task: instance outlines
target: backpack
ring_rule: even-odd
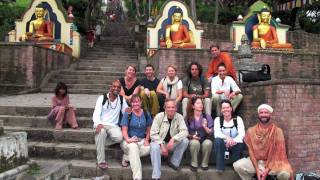
[[[260,70],[256,71],[240,70],[239,71],[239,83],[240,81],[242,76],[242,82],[253,82],[264,81],[271,80],[270,67],[268,64],[263,64]]]
[[[122,112],[123,98],[123,96],[119,95],[120,99],[120,113],[119,117],[118,124],[119,125],[123,115]],[[107,93],[103,93],[103,97],[102,106],[105,104],[108,99]]]
[[[237,117],[233,117],[233,121],[234,125],[233,127],[229,127],[231,128],[236,127],[237,131],[238,129]],[[220,116],[220,128],[225,127],[223,126],[224,118],[223,120]]]

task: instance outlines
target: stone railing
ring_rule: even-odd
[[[39,88],[41,84],[44,77],[50,72],[55,70],[64,69],[70,67],[72,60],[72,56],[59,52],[49,49],[44,48],[36,45],[32,43],[0,43],[0,94],[15,93],[21,91]]]

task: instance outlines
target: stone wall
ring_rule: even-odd
[[[315,51],[320,52],[320,43],[319,45],[320,39],[320,34],[315,34],[309,33],[302,31],[289,31],[287,34],[288,42],[291,42],[294,46],[296,48],[303,49],[307,49],[311,51]]]
[[[290,80],[277,80],[279,81],[261,82],[241,87],[245,98],[239,108],[239,113],[245,121],[246,128],[254,125],[257,121],[257,107],[262,103],[268,103],[274,108],[274,112],[272,118],[276,124],[283,129],[286,141],[288,157],[296,172],[307,172],[311,171],[320,173],[320,150],[319,152],[320,144],[320,113],[318,110],[320,107],[320,98],[319,94],[320,90],[320,81]]]
[[[199,26],[204,30],[203,34],[203,38],[206,39],[212,39],[228,41],[230,40],[230,31],[229,26],[225,25],[216,24],[208,23],[203,23]]]
[[[42,80],[50,71],[62,69],[69,67],[72,61],[72,57],[66,54],[49,49],[44,48],[30,43],[0,43],[0,94],[10,93],[14,93],[23,90],[38,88],[40,85]]]
[[[302,51],[295,50],[295,53],[271,52],[261,51],[257,51],[253,52],[253,62],[264,64],[269,64],[271,68],[272,79],[290,79],[294,78],[303,79],[320,79],[320,54],[314,53],[309,53]],[[169,64],[174,64],[178,69],[178,73],[179,77],[183,77],[185,72],[186,68],[190,62],[195,61],[199,62],[204,68],[205,73],[208,65],[210,61],[210,55],[208,50],[201,50],[169,49],[159,49],[153,57],[149,59],[150,63],[154,64],[158,73],[158,77],[163,77]],[[233,51],[232,54],[235,66],[238,67],[241,62],[237,57],[237,52]]]
[[[257,115],[256,110],[259,104],[264,103],[268,103],[276,109],[273,116],[277,123],[284,131],[289,159],[296,171],[305,171],[303,172],[314,171],[320,173],[320,152],[318,152],[320,141],[320,114],[318,110],[320,107],[320,96],[318,95],[320,91],[320,55],[316,53],[307,53],[303,51],[295,51],[295,53],[253,51],[253,63],[268,63],[271,67],[272,81],[247,84],[243,83],[241,88],[245,97],[239,108],[239,113],[245,120],[246,127],[249,127],[256,123]],[[181,79],[184,75],[185,69],[191,61],[196,61],[204,66],[205,72],[210,59],[209,52],[205,50],[161,49],[148,61],[155,65],[159,79],[165,75],[167,65],[172,64],[176,65],[178,69],[178,74]],[[237,59],[237,52],[231,52],[234,60],[236,67],[241,64],[241,60]]]

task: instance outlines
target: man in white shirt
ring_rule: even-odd
[[[213,107],[215,108],[217,117],[218,116],[220,116],[220,101],[224,99],[231,101],[232,106],[234,112],[238,106],[241,102],[243,98],[242,94],[240,89],[232,77],[228,76],[227,75],[226,66],[222,63],[218,65],[218,75],[213,78],[211,83],[212,99]]]
[[[112,85],[108,94],[102,95],[97,99],[95,109],[93,115],[93,119],[96,136],[95,134],[95,140],[97,151],[97,160],[99,168],[104,169],[109,168],[105,160],[105,143],[108,135],[112,141],[117,142],[121,142],[123,138],[121,130],[118,124],[119,121],[120,111],[124,112],[129,110],[128,106],[125,100],[122,99],[124,98],[118,95],[121,89],[121,85],[119,81],[115,80]]]

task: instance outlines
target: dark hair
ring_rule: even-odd
[[[182,9],[177,6],[174,11],[173,14],[175,13],[179,13],[183,15],[183,13]]]
[[[209,51],[211,51],[212,48],[215,47],[220,50],[220,46],[217,44],[213,44],[209,47]]]
[[[65,91],[65,93],[61,96],[65,97],[68,93],[68,88],[66,84],[62,82],[58,82],[60,83],[57,83],[55,90],[56,91],[54,91],[56,96],[60,95],[59,94],[59,90],[61,89],[64,89]]]
[[[218,64],[217,68],[218,70],[220,66],[221,68],[221,66],[226,68],[226,65],[224,63],[219,63],[221,64]]]
[[[45,9],[43,3],[39,3],[36,7],[37,8],[41,8]]]
[[[204,103],[202,99],[202,98],[195,96],[196,97],[192,97],[191,100],[188,101],[187,110],[187,122],[192,121],[194,118],[194,111],[192,107],[196,102],[199,98],[200,99],[204,107]],[[202,113],[204,113],[204,109],[203,107]]]
[[[154,70],[154,66],[151,64],[147,64],[145,67],[145,68],[150,67]]]
[[[264,7],[264,9],[263,7],[260,11],[260,13],[265,12],[270,12],[270,10],[269,9]]]
[[[224,100],[221,100],[220,105],[220,110],[222,108],[222,104],[225,103],[229,104],[232,109],[231,116],[232,118],[236,116],[235,115],[233,111],[233,107],[230,100],[226,99],[222,99]],[[224,118],[222,113],[220,113],[220,119],[222,119],[223,121]]]
[[[188,74],[189,78],[193,78],[192,77],[191,71],[192,65],[196,65],[199,71],[199,77],[203,76],[202,75],[203,69],[201,65],[197,62],[191,62],[188,67],[186,73],[187,71],[187,76]]]

